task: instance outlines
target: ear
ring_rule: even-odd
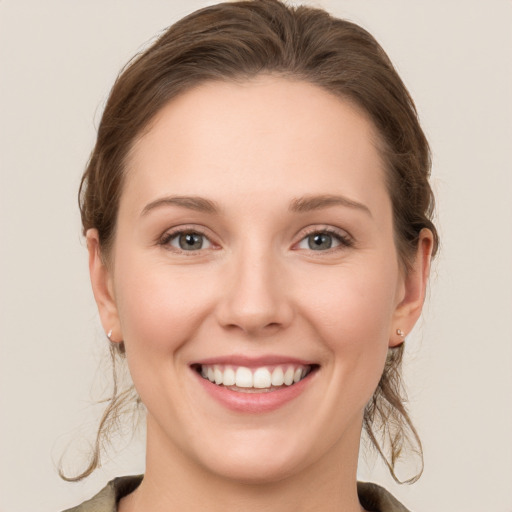
[[[433,246],[433,237],[432,233],[429,229],[425,228],[420,232],[417,250],[412,267],[408,273],[403,279],[399,294],[398,303],[395,310],[389,338],[389,347],[395,347],[400,345],[403,341],[404,336],[411,332],[421,313],[424,301],[430,270],[431,257]],[[401,331],[402,335],[397,330]]]
[[[107,267],[101,253],[98,233],[96,229],[89,229],[86,234],[87,247],[89,255],[89,269],[91,282],[94,296],[98,309],[102,325],[105,332],[112,342],[121,342],[123,339],[120,325],[118,312],[113,289],[113,281],[111,272]]]

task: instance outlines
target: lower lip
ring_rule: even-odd
[[[251,413],[255,414],[273,411],[278,409],[299,396],[306,388],[309,384],[313,375],[316,371],[309,374],[302,380],[292,385],[268,392],[240,392],[234,391],[226,387],[217,385],[204,378],[199,374],[193,370],[205,390],[218,402],[225,407],[233,411],[245,413]]]

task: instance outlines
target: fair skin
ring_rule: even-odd
[[[120,512],[225,510],[264,511],[361,511],[356,492],[356,471],[363,412],[378,383],[388,349],[403,341],[395,329],[409,333],[422,310],[433,238],[428,230],[422,231],[412,271],[406,277],[399,262],[393,236],[392,211],[382,160],[375,146],[376,135],[372,124],[357,108],[309,83],[264,76],[242,83],[207,83],[183,94],[164,107],[129,155],[112,253],[105,266],[94,228],[87,233],[92,285],[103,325],[115,341],[124,340],[131,375],[147,411],[147,456],[145,477],[139,488],[120,502]],[[241,367],[272,372],[278,367],[303,370],[308,375],[297,384],[255,388],[218,385],[201,376],[215,365],[220,372]]]

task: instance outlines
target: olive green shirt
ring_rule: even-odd
[[[116,512],[119,500],[136,489],[142,480],[142,475],[137,476],[128,476],[116,478],[108,483],[106,487],[95,496],[80,505],[62,512]],[[358,494],[361,505],[367,510],[373,512],[410,512],[401,504],[387,491],[383,488],[373,483],[358,482]]]

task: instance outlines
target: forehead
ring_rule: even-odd
[[[205,195],[217,201],[230,193],[238,198],[252,199],[256,196],[301,196],[305,194],[339,193],[361,202],[372,202],[378,197],[386,196],[383,161],[376,147],[377,135],[373,125],[364,113],[348,101],[333,95],[310,83],[271,76],[261,76],[244,82],[208,82],[186,92],[169,102],[157,115],[144,135],[134,144],[128,160],[126,180],[121,202],[132,202],[134,194],[146,202],[165,194]]]

